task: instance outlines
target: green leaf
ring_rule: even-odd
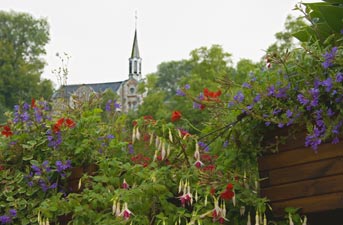
[[[322,5],[324,6],[317,6],[317,8],[327,23],[335,32],[339,33],[343,27],[343,22],[342,24],[343,18],[343,7],[333,6],[328,6]]]
[[[323,1],[333,4],[343,4],[343,0],[323,0]]]

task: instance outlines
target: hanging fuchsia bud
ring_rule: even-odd
[[[124,178],[122,185],[123,190],[124,189],[128,189],[129,187],[129,186],[125,179]]]

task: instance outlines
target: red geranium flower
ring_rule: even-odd
[[[3,128],[2,132],[0,133],[6,137],[12,136],[13,134],[13,133],[8,125],[5,125]]]
[[[171,118],[171,121],[174,122],[180,120],[180,119],[182,116],[182,114],[178,111],[173,111]]]
[[[65,120],[66,125],[70,128],[76,127],[75,126],[76,124],[72,119],[68,118]]]
[[[65,125],[69,128],[71,128],[75,127],[76,124],[72,119],[68,118],[64,119],[66,118],[61,118],[54,124],[53,129],[53,131],[56,133],[60,131],[61,127]]]
[[[233,184],[231,183],[230,182],[227,186],[225,191],[220,194],[221,198],[224,200],[231,200],[234,196],[233,188]]]
[[[31,101],[31,108],[36,108],[37,107],[35,103],[36,102],[34,98],[32,98]]]
[[[231,200],[234,196],[234,192],[232,190],[226,189],[225,191],[220,194],[220,197],[224,200]]]
[[[221,90],[219,90],[216,92],[212,92],[207,89],[209,88],[204,88],[203,94],[204,93],[205,100],[218,100],[218,97],[222,94]]]

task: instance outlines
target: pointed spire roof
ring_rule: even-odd
[[[135,32],[133,44],[131,55],[131,58],[140,58],[139,50],[138,45],[137,34],[137,30],[136,28]]]

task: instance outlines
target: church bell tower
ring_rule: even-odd
[[[139,53],[138,43],[137,36],[137,14],[136,16],[136,24],[134,37],[132,49],[131,53],[131,57],[129,59],[129,78],[133,78],[139,81],[142,79],[141,71],[142,65],[142,60]]]

